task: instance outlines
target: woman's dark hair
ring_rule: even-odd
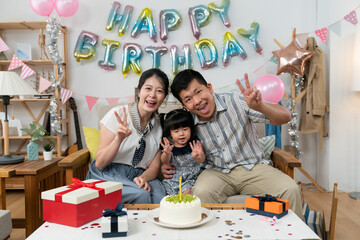
[[[160,81],[164,88],[165,98],[168,94],[169,90],[169,81],[168,77],[164,72],[159,69],[155,68],[151,68],[143,72],[140,77],[138,85],[138,91],[140,91],[140,90],[148,78],[154,76]],[[138,97],[137,95],[136,98]]]
[[[196,132],[196,131],[193,118],[190,112],[187,111],[182,109],[175,109],[177,110],[173,110],[166,114],[161,114],[160,121],[161,119],[161,123],[163,130],[163,137],[165,137],[169,139],[171,139],[171,130],[177,129],[181,127],[189,127],[191,131],[191,135],[189,141],[191,141],[195,140]]]
[[[186,90],[191,81],[195,79],[201,84],[207,86],[207,82],[202,75],[198,72],[189,68],[178,73],[175,77],[172,83],[171,87],[171,91],[174,97],[177,98],[182,104],[182,101],[179,95],[180,91],[185,90]]]

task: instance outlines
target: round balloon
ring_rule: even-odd
[[[265,101],[274,103],[278,103],[282,98],[284,94],[284,86],[283,82],[278,76],[271,74],[265,74],[257,79],[254,84],[255,87],[261,92],[262,98]]]
[[[78,0],[56,0],[55,3],[55,8],[59,15],[65,17],[69,17],[75,14],[78,9],[79,5],[79,4]]]
[[[30,0],[30,5],[33,11],[37,14],[43,16],[49,16],[52,12],[54,8],[54,1],[52,0]]]

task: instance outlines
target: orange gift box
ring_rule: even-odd
[[[246,199],[245,202],[246,211],[248,212],[266,216],[271,217],[277,216],[275,217],[280,218],[283,216],[287,214],[289,207],[289,202],[288,200],[276,198],[270,195],[266,194],[265,196],[257,195],[255,195]]]

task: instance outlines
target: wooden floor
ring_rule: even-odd
[[[360,239],[360,200],[356,200],[349,197],[347,193],[343,193],[339,192],[339,200],[336,224],[335,233],[335,240],[351,240]],[[325,212],[326,223],[328,226],[328,221],[330,217],[331,199],[333,194],[329,193],[320,193],[313,185],[304,185],[304,199],[309,205],[311,209],[321,210]],[[7,191],[7,204],[12,216],[17,218],[24,217],[24,195],[22,191]],[[9,239],[10,240],[21,240],[25,239],[25,229],[14,229]]]

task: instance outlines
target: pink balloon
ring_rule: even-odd
[[[74,15],[78,9],[79,5],[79,4],[78,0],[56,0],[55,4],[55,8],[59,15],[61,16],[68,17]]]
[[[263,100],[268,102],[277,103],[281,100],[284,94],[284,85],[282,81],[278,76],[271,74],[265,74],[257,79],[254,84],[258,90],[260,90],[262,97]]]
[[[37,14],[43,16],[49,16],[52,12],[54,8],[54,0],[30,0],[30,5],[33,11]]]

